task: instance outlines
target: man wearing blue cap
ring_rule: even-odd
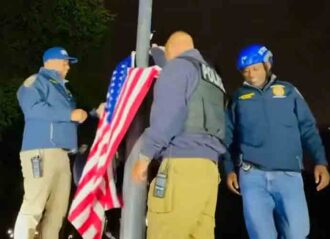
[[[302,147],[309,151],[316,165],[314,170],[315,182],[317,186],[317,191],[324,189],[329,183],[329,174],[327,168],[327,161],[322,143],[317,129],[315,120],[307,104],[301,94],[292,84],[278,79],[271,71],[273,60],[272,53],[263,45],[251,45],[241,51],[238,60],[237,67],[245,81],[242,87],[236,91],[227,112],[226,143],[231,153],[226,155],[225,166],[227,174],[227,184],[230,190],[242,196],[245,221],[250,238],[257,239],[306,239],[309,233],[309,218],[301,171],[303,167],[302,156]],[[239,167],[240,184],[234,169],[235,161]]]
[[[22,205],[16,221],[14,236],[15,239],[27,239],[34,238],[38,224],[40,223],[40,238],[55,239],[59,238],[59,232],[66,214],[70,192],[71,178],[70,165],[68,156],[68,152],[77,150],[77,123],[83,123],[87,117],[87,113],[81,109],[76,109],[76,105],[72,95],[65,85],[66,81],[65,78],[70,68],[70,63],[73,64],[77,62],[77,58],[70,57],[65,49],[58,47],[54,47],[45,51],[43,58],[44,65],[37,74],[33,75],[26,79],[19,89],[17,95],[20,106],[24,114],[25,122],[22,147],[20,154],[21,163],[24,180],[24,196]]]

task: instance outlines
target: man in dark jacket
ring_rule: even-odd
[[[292,239],[305,239],[309,233],[309,219],[301,171],[303,167],[302,162],[303,156],[302,147],[309,151],[316,165],[314,172],[318,192],[329,184],[329,174],[327,168],[327,162],[323,145],[317,129],[315,120],[309,108],[301,94],[292,84],[280,80],[271,72],[272,60],[272,53],[264,46],[258,44],[249,46],[241,51],[238,59],[237,68],[242,74],[245,81],[242,87],[235,92],[227,112],[226,143],[231,153],[226,155],[225,166],[227,174],[227,184],[230,190],[238,194],[239,186],[243,199],[243,205],[245,221],[250,238],[257,239],[275,239],[279,238]],[[240,186],[234,169],[235,160],[240,167],[239,172]]]
[[[138,182],[146,179],[146,170],[151,159],[161,156],[163,160],[157,176],[151,183],[148,198],[148,230],[147,235],[149,239],[163,239],[174,238],[178,239],[191,238],[214,238],[214,217],[219,179],[217,164],[220,155],[226,151],[221,142],[224,136],[224,106],[223,101],[224,91],[221,79],[216,73],[205,61],[198,50],[194,49],[194,45],[191,36],[184,32],[176,32],[170,36],[165,47],[165,55],[168,61],[154,87],[154,96],[150,119],[150,127],[144,131],[140,157],[133,169],[133,178]]]

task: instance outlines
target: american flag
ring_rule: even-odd
[[[104,221],[105,211],[114,208],[120,207],[121,203],[117,194],[113,177],[112,160],[116,152],[118,147],[135,115],[144,98],[151,86],[154,79],[159,74],[160,68],[156,66],[145,68],[131,68],[133,64],[133,54],[119,63],[113,73],[111,82],[108,89],[107,100],[105,110],[100,119],[94,141],[90,151],[74,198],[70,209],[68,218],[84,239],[100,239],[102,236]]]

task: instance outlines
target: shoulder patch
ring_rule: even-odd
[[[285,86],[280,84],[276,84],[271,86],[274,99],[275,98],[281,98],[286,97],[286,93]]]
[[[256,95],[254,94],[256,93],[253,92],[249,93],[239,96],[239,99],[242,100],[247,100],[252,98]]]
[[[24,86],[27,87],[31,87],[35,81],[37,77],[37,75],[35,74],[33,75],[32,75],[26,79],[23,83]]]

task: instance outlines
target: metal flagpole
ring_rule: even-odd
[[[148,54],[150,46],[151,22],[152,14],[152,0],[139,0],[139,14],[138,18],[137,35],[136,51],[137,53],[136,60],[137,66],[142,67],[147,67],[148,65],[149,54]]]
[[[120,239],[145,239],[146,220],[145,216],[146,212],[146,198],[147,196],[146,183],[135,184],[131,178],[132,167],[137,159],[138,161],[142,138],[140,137],[136,142],[128,157],[125,165],[124,174],[123,193],[124,207],[122,207],[120,233]],[[137,32],[136,55],[136,63],[138,67],[147,67],[149,64],[149,53],[151,28],[152,6],[152,0],[139,0],[139,10]],[[135,132],[130,132],[127,137],[133,137],[133,142],[139,135]],[[139,122],[139,117],[132,124],[141,124],[144,122]],[[130,128],[140,128],[133,125]],[[132,141],[132,138],[128,140]]]

